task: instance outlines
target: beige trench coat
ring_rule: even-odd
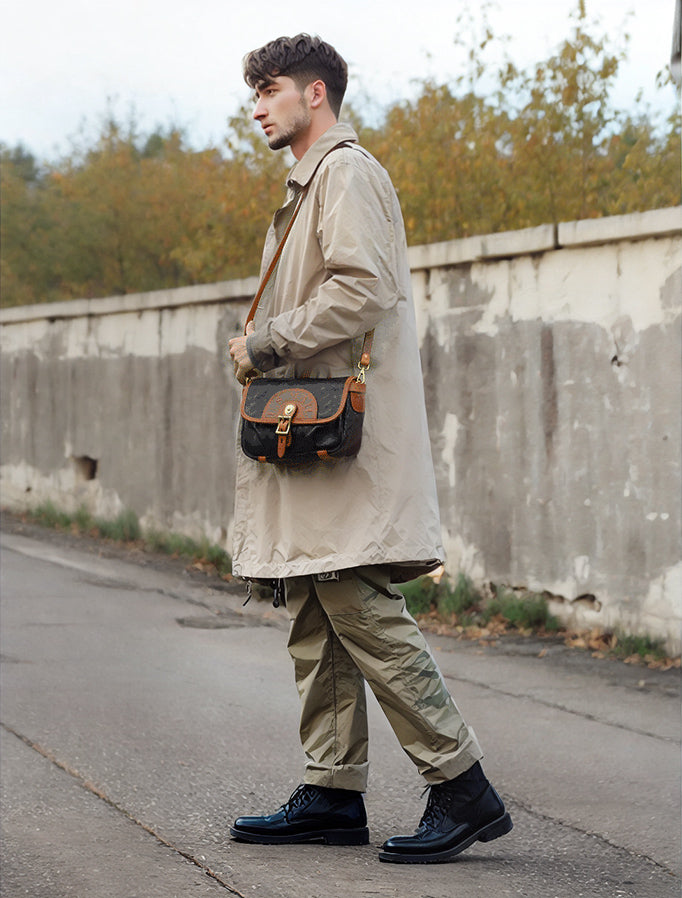
[[[356,459],[315,464],[301,471],[250,460],[238,449],[233,540],[233,572],[244,578],[279,578],[334,571],[363,565],[388,564],[396,583],[433,568],[443,557],[437,500],[425,408],[404,229],[398,200],[386,171],[358,145],[354,131],[347,124],[336,124],[323,134],[288,174],[289,202],[277,212],[266,239],[262,263],[265,271],[286,226],[298,190],[312,182],[254,320],[256,330],[246,344],[253,363],[270,376],[342,376],[355,371],[365,331],[375,328],[367,391],[362,447]],[[343,140],[354,143],[329,152]]]

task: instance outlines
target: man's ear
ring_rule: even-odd
[[[306,91],[308,93],[310,105],[313,108],[318,108],[323,105],[327,97],[326,85],[323,80],[317,80],[312,82],[307,86]]]

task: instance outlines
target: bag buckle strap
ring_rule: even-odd
[[[275,432],[278,437],[277,446],[277,452],[279,459],[284,458],[287,449],[291,444],[292,439],[291,432],[291,421],[296,412],[297,408],[296,403],[288,403],[284,408],[282,414],[278,415],[278,425]]]
[[[278,415],[278,425],[276,431],[275,431],[277,435],[286,435],[290,433],[292,419],[295,414],[297,408],[294,403],[290,403],[285,406],[282,414]]]

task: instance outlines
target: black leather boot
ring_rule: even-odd
[[[483,773],[480,765],[477,761],[472,768],[453,780],[440,784],[431,785],[426,808],[416,832],[413,836],[399,835],[391,838],[385,842],[379,856],[381,861],[399,863],[434,863],[446,861],[463,851],[477,841],[487,842],[506,834],[511,830],[513,825],[501,799]]]
[[[243,816],[238,818],[230,829],[230,834],[235,840],[263,844],[298,843],[324,843],[332,845],[363,845],[369,842],[369,834],[363,799],[360,792],[303,784],[294,791],[288,801],[273,814],[265,816]]]

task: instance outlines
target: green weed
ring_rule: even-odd
[[[660,661],[666,658],[667,654],[663,646],[663,641],[646,636],[630,634],[617,633],[617,640],[611,652],[620,658],[630,657],[637,654],[642,660],[651,661]]]
[[[451,586],[450,581],[445,578],[441,581],[436,606],[440,614],[447,617],[451,616],[460,617],[466,612],[474,612],[479,609],[482,599],[480,592],[476,589],[471,579],[462,573],[460,573],[454,586]]]
[[[188,558],[195,562],[213,566],[221,574],[231,573],[231,558],[224,549],[205,540],[197,541],[178,533],[150,530],[143,533],[136,513],[130,509],[124,509],[114,519],[93,518],[85,507],[80,507],[74,514],[59,511],[52,502],[48,501],[27,512],[27,518],[37,524],[54,529],[69,529],[77,533],[125,543],[136,542],[149,551],[161,553],[176,557]]]
[[[121,511],[113,520],[103,519],[99,518],[94,521],[94,525],[100,536],[106,539],[121,542],[134,542],[140,540],[142,533],[138,518],[135,512],[129,509]]]
[[[188,557],[199,563],[203,562],[213,566],[220,574],[231,573],[231,559],[228,553],[220,547],[205,540],[198,542],[187,536],[176,533],[151,530],[145,533],[144,541],[150,550],[176,557]]]
[[[530,593],[519,596],[512,591],[501,587],[496,587],[494,597],[487,602],[483,611],[483,619],[486,623],[496,616],[502,618],[510,627],[520,630],[531,630],[544,629],[548,631],[557,631],[560,625],[558,619],[550,614],[547,601],[541,594]]]
[[[424,577],[404,585],[402,590],[406,598],[408,610],[415,616],[436,612],[438,617],[447,622],[463,628],[472,627],[483,628],[494,619],[508,629],[557,631],[560,626],[559,621],[550,613],[546,599],[540,594],[531,593],[518,596],[511,590],[493,586],[492,594],[486,595],[476,587],[469,577],[460,572],[454,584],[445,576],[438,584],[431,577]]]
[[[66,513],[58,510],[50,500],[39,505],[32,511],[31,516],[35,522],[44,526],[54,529],[66,529],[70,528],[72,517]]]
[[[437,598],[438,587],[434,580],[427,576],[401,584],[400,589],[405,598],[408,611],[414,616],[428,614],[436,604]]]
[[[88,533],[94,528],[94,520],[88,510],[84,506],[80,506],[73,516],[73,522],[80,533]]]

